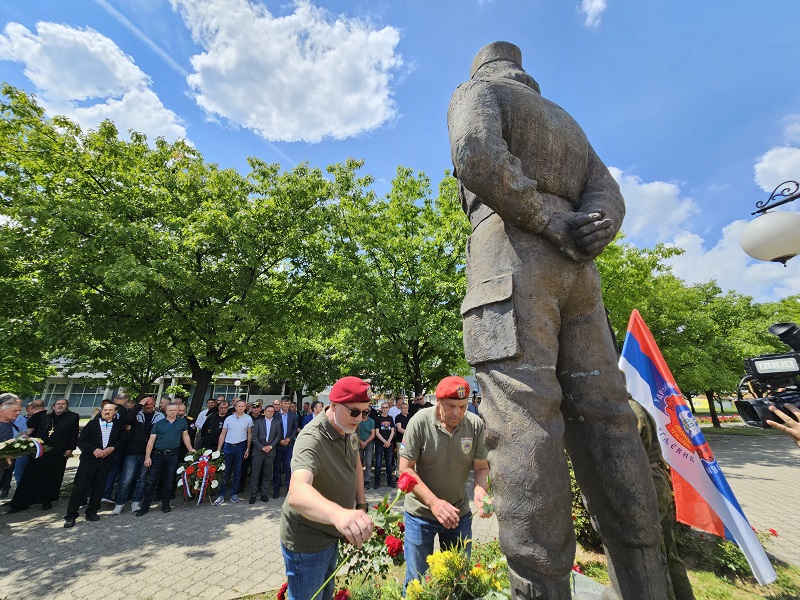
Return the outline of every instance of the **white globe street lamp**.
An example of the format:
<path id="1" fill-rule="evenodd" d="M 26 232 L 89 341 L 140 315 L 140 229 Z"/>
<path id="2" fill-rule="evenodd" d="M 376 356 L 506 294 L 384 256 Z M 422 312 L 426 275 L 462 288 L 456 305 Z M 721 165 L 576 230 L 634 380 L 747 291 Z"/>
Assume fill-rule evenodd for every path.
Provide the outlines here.
<path id="1" fill-rule="evenodd" d="M 800 214 L 791 212 L 767 212 L 771 209 L 800 198 L 800 183 L 793 181 L 786 181 L 777 186 L 768 200 L 756 203 L 757 210 L 751 214 L 760 214 L 757 218 L 746 225 L 740 236 L 740 243 L 743 250 L 750 256 L 759 260 L 779 262 L 786 266 L 786 262 L 800 253 Z"/>

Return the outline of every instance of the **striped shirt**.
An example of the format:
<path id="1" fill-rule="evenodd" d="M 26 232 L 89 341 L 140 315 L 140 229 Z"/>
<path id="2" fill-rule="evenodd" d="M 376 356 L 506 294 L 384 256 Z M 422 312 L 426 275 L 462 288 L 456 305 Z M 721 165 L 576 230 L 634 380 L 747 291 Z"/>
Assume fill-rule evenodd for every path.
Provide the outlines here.
<path id="1" fill-rule="evenodd" d="M 100 423 L 100 428 L 102 440 L 102 448 L 105 449 L 108 445 L 108 444 L 113 426 L 113 422 L 107 422 L 101 418 Z"/>

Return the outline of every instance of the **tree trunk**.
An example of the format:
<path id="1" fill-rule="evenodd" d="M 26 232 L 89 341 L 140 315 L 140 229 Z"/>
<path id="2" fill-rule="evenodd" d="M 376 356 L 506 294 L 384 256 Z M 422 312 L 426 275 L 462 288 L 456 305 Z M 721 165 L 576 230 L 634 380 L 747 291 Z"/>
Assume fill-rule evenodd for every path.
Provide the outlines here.
<path id="1" fill-rule="evenodd" d="M 713 427 L 718 428 L 722 428 L 718 418 L 714 404 L 715 397 L 714 390 L 707 390 L 706 395 L 707 399 Z"/>
<path id="2" fill-rule="evenodd" d="M 192 377 L 196 384 L 192 396 L 189 407 L 189 416 L 196 418 L 204 407 L 204 399 L 214 374 L 212 370 L 200 366 L 199 362 L 195 356 L 188 356 L 187 360 L 192 373 Z"/>
<path id="3" fill-rule="evenodd" d="M 721 398 L 717 397 L 716 400 L 719 405 L 720 409 L 720 413 L 724 414 L 724 409 L 723 402 Z"/>
<path id="4" fill-rule="evenodd" d="M 690 407 L 692 414 L 694 415 L 696 414 L 696 410 L 694 406 L 692 398 L 694 396 L 690 393 L 685 393 L 684 396 Z"/>

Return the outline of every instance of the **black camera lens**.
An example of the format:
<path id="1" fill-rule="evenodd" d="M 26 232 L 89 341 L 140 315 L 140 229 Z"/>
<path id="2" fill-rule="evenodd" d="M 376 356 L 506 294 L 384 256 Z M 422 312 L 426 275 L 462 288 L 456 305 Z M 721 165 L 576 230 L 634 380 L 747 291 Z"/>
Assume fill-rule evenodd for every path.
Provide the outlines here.
<path id="1" fill-rule="evenodd" d="M 792 350 L 800 352 L 800 328 L 793 322 L 784 322 L 774 324 L 768 328 L 768 331 L 779 338 L 782 342 L 791 348 Z"/>

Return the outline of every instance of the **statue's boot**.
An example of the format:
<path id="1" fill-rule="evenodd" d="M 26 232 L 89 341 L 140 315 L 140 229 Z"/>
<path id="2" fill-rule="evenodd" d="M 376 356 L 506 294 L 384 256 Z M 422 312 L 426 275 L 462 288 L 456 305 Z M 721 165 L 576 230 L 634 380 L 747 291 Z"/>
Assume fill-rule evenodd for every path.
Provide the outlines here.
<path id="1" fill-rule="evenodd" d="M 558 577 L 537 575 L 535 580 L 527 579 L 509 565 L 508 570 L 512 600 L 572 600 L 569 575 Z"/>
<path id="2" fill-rule="evenodd" d="M 606 541 L 604 545 L 608 559 L 609 575 L 614 589 L 618 595 L 609 595 L 610 598 L 621 598 L 625 600 L 669 600 L 669 582 L 666 567 L 660 551 L 656 548 L 636 548 L 626 547 Z"/>

